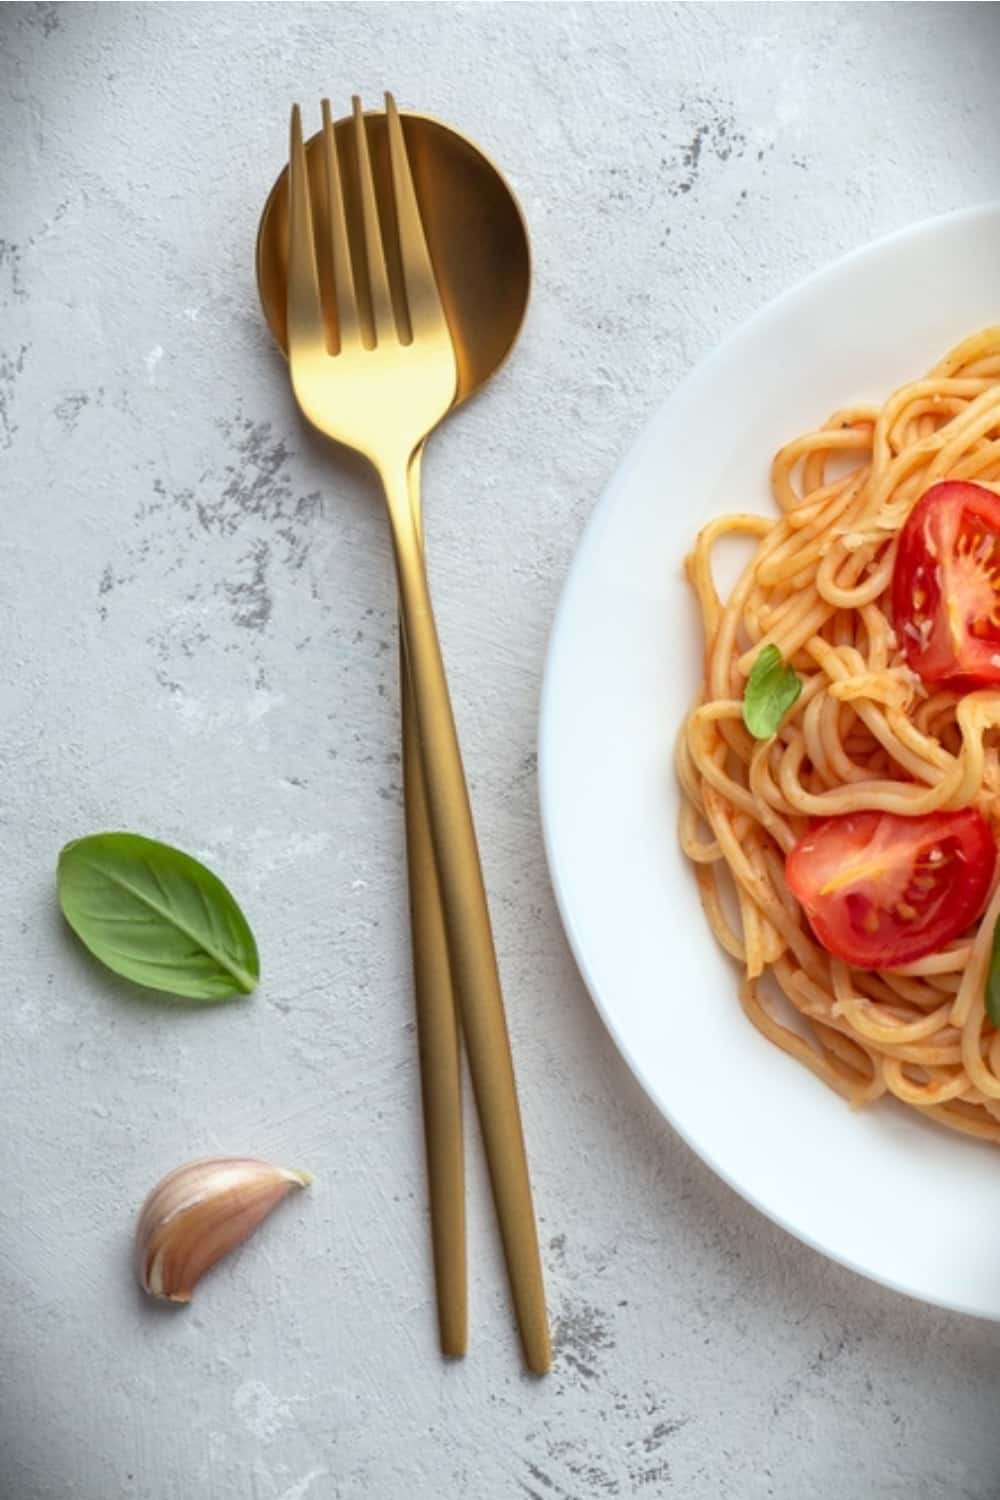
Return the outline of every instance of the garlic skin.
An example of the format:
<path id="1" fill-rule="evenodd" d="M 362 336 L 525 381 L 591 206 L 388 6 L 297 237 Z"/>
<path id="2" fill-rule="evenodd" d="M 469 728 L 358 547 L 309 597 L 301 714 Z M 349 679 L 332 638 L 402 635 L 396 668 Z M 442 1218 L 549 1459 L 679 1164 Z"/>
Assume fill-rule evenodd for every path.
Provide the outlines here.
<path id="1" fill-rule="evenodd" d="M 213 1157 L 194 1160 L 175 1169 L 161 1180 L 146 1199 L 139 1218 L 136 1235 L 137 1270 L 141 1286 L 153 1296 L 181 1303 L 190 1302 L 193 1290 L 202 1275 L 223 1256 L 242 1242 L 293 1188 L 308 1186 L 312 1179 L 309 1173 L 284 1169 L 251 1158 Z"/>

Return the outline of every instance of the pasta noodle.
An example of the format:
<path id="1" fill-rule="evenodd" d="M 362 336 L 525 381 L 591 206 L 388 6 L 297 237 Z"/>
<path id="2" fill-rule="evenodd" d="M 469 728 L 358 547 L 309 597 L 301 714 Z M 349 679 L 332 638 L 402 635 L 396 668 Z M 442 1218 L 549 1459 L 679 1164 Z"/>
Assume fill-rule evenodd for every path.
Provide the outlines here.
<path id="1" fill-rule="evenodd" d="M 1000 901 L 997 879 L 981 922 L 942 950 L 892 970 L 855 969 L 820 945 L 785 882 L 785 856 L 814 819 L 866 809 L 912 815 L 976 806 L 1000 834 L 1000 687 L 963 693 L 927 686 L 909 669 L 888 603 L 899 530 L 916 501 L 938 480 L 965 479 L 1000 493 L 1000 327 L 991 327 L 961 342 L 923 378 L 899 389 L 881 406 L 848 406 L 778 451 L 770 471 L 778 518 L 741 514 L 717 518 L 703 528 L 685 565 L 704 620 L 704 684 L 679 736 L 676 763 L 683 795 L 679 841 L 692 865 L 707 918 L 720 944 L 743 968 L 740 1001 L 752 1024 L 856 1107 L 888 1094 L 951 1128 L 1000 1143 L 1000 1036 L 985 1013 L 983 996 Z M 763 646 L 773 644 L 803 682 L 802 693 L 771 739 L 754 740 L 742 721 L 746 678 Z M 751 538 L 754 554 L 726 599 L 720 597 L 712 572 L 713 549 L 733 534 Z"/>

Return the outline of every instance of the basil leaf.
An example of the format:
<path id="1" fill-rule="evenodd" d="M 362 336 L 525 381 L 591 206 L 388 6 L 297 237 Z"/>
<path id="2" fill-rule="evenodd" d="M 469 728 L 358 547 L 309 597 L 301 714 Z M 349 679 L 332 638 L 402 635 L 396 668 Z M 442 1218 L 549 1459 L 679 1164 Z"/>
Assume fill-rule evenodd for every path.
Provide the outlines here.
<path id="1" fill-rule="evenodd" d="M 986 1013 L 995 1026 L 1000 1028 L 1000 919 L 994 929 L 991 953 L 984 996 Z"/>
<path id="2" fill-rule="evenodd" d="M 775 734 L 783 718 L 802 693 L 802 681 L 791 667 L 785 665 L 777 646 L 770 644 L 761 650 L 754 662 L 746 687 L 743 704 L 743 717 L 747 728 L 755 738 L 766 739 Z"/>
<path id="3" fill-rule="evenodd" d="M 104 832 L 69 842 L 59 856 L 57 880 L 59 904 L 69 925 L 92 954 L 114 972 L 141 985 L 197 1000 L 210 1001 L 253 991 L 259 978 L 259 960 L 255 939 L 237 903 L 223 883 L 196 859 L 169 845 L 127 832 Z"/>

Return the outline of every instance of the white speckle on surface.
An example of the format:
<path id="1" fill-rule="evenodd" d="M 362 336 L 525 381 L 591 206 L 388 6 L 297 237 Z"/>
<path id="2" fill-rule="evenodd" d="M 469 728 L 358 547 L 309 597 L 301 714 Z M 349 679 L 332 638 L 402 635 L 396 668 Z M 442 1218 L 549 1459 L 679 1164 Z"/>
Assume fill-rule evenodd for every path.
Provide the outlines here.
<path id="1" fill-rule="evenodd" d="M 155 345 L 142 357 L 147 373 L 147 383 L 151 385 L 155 384 L 156 378 L 156 370 L 163 357 L 164 352 L 161 346 Z"/>
<path id="2" fill-rule="evenodd" d="M 215 705 L 178 690 L 171 698 L 171 708 L 191 731 L 198 732 L 204 726 L 217 710 Z"/>
<path id="3" fill-rule="evenodd" d="M 257 722 L 283 705 L 287 701 L 284 693 L 270 691 L 264 688 L 256 690 L 247 706 L 246 713 L 248 722 L 252 724 Z"/>
<path id="4" fill-rule="evenodd" d="M 778 125 L 782 129 L 789 127 L 801 117 L 801 106 L 797 101 L 785 99 L 779 102 L 776 111 L 776 117 Z"/>
<path id="5" fill-rule="evenodd" d="M 292 1415 L 286 1404 L 278 1400 L 261 1380 L 249 1380 L 240 1385 L 233 1398 L 233 1409 L 237 1417 L 250 1435 L 266 1445 L 279 1438 L 292 1420 Z"/>
<path id="6" fill-rule="evenodd" d="M 696 1161 L 630 1079 L 574 970 L 549 889 L 537 812 L 535 742 L 541 668 L 557 598 L 586 518 L 643 420 L 691 367 L 768 298 L 833 258 L 916 219 L 1000 195 L 996 66 L 1000 7 L 988 5 L 202 4 L 0 6 L 0 449 L 4 461 L 0 553 L 0 952 L 2 956 L 0 1496 L 11 1500 L 602 1500 L 997 1500 L 996 1415 L 1000 1384 L 997 1328 L 913 1304 L 825 1262 L 758 1216 Z M 495 383 L 433 436 L 423 470 L 430 576 L 483 853 L 539 1217 L 557 1361 L 544 1382 L 523 1375 L 470 1096 L 467 1141 L 471 1337 L 468 1358 L 448 1365 L 437 1355 L 401 832 L 396 607 L 389 531 L 370 476 L 303 427 L 255 299 L 254 242 L 259 213 L 284 157 L 293 98 L 318 130 L 322 96 L 346 113 L 355 89 L 375 108 L 388 85 L 402 104 L 455 123 L 505 168 L 533 235 L 534 296 L 520 344 Z M 247 910 L 262 950 L 262 983 L 252 998 L 202 1009 L 158 1005 L 101 972 L 60 927 L 52 886 L 57 851 L 70 838 L 102 827 L 131 827 L 188 848 L 215 868 Z M 295 1197 L 206 1279 L 190 1309 L 160 1308 L 137 1294 L 128 1252 L 136 1213 L 152 1181 L 185 1158 L 246 1152 L 314 1172 L 318 1188 Z"/>
<path id="7" fill-rule="evenodd" d="M 313 1470 L 291 1486 L 280 1495 L 280 1500 L 304 1500 L 314 1481 L 326 1475 L 330 1471 L 318 1468 Z"/>

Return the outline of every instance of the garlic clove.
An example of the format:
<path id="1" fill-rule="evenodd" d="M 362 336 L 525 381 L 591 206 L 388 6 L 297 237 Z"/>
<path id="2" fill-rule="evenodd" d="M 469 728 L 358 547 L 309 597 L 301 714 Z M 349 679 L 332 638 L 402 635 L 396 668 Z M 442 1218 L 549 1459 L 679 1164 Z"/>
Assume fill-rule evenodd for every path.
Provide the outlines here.
<path id="1" fill-rule="evenodd" d="M 139 1218 L 136 1235 L 137 1270 L 142 1287 L 152 1295 L 186 1304 L 201 1276 L 223 1256 L 242 1242 L 293 1188 L 307 1186 L 312 1180 L 309 1173 L 282 1169 L 252 1158 L 215 1157 L 195 1160 L 175 1169 L 162 1179 L 147 1197 Z"/>

